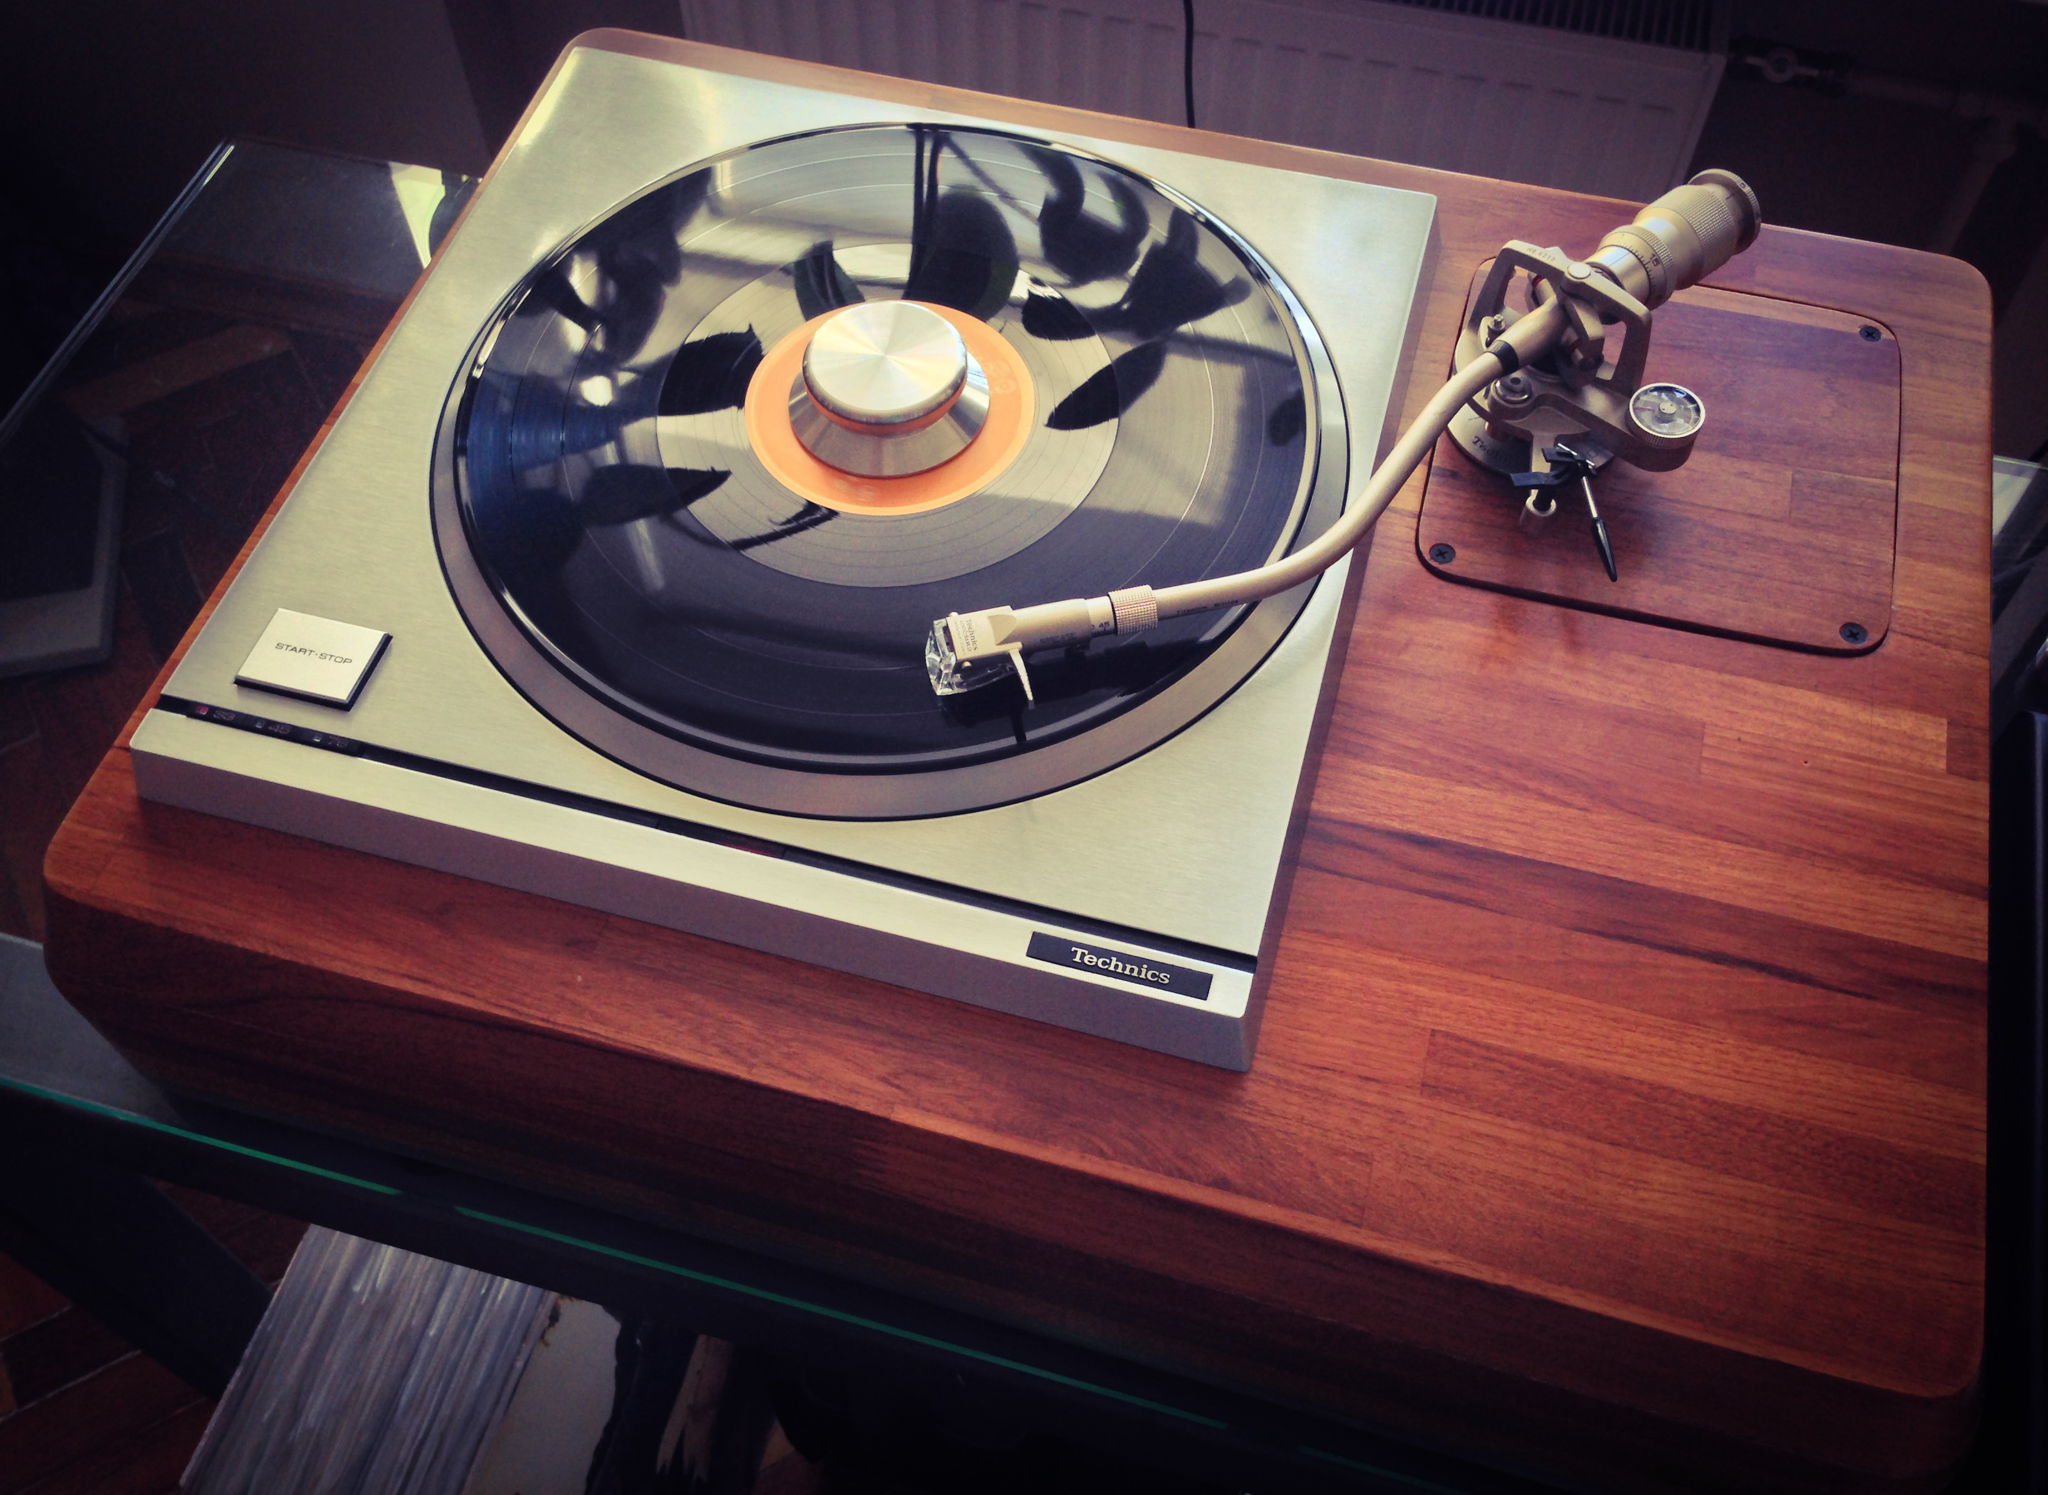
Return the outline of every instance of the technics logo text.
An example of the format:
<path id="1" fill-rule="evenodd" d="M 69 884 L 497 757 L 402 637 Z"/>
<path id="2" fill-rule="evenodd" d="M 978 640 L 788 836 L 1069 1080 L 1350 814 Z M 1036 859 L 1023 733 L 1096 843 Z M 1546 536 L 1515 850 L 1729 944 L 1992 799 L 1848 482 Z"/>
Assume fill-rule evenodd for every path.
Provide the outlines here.
<path id="1" fill-rule="evenodd" d="M 1211 973 L 1165 962 L 1131 952 L 1110 949 L 1043 932 L 1032 933 L 1026 952 L 1034 960 L 1082 970 L 1121 981 L 1200 1000 L 1207 1000 L 1212 980 Z"/>
<path id="2" fill-rule="evenodd" d="M 1072 963 L 1102 970 L 1106 973 L 1162 985 L 1171 985 L 1171 977 L 1165 972 L 1143 963 L 1133 964 L 1124 961 L 1114 955 L 1099 954 L 1081 945 L 1071 945 L 1070 952 Z"/>

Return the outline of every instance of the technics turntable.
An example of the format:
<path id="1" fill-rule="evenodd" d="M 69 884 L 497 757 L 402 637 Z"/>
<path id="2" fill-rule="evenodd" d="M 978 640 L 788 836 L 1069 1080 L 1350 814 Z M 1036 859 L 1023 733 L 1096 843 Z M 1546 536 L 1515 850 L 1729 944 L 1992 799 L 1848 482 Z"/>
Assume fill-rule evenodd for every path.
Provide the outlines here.
<path id="1" fill-rule="evenodd" d="M 1174 620 L 1115 646 L 1036 657 L 1026 678 L 938 695 L 925 658 L 932 621 L 960 607 L 1219 576 L 1280 557 L 1328 527 L 1384 420 L 1433 217 L 1428 196 L 1088 139 L 1037 139 L 991 123 L 698 70 L 585 42 L 567 52 L 386 344 L 132 743 L 145 796 L 580 902 L 1236 1068 L 1249 1064 L 1257 1025 L 1258 964 L 1342 590 L 1341 570 L 1262 602 Z"/>
<path id="2" fill-rule="evenodd" d="M 609 32 L 573 48 L 146 719 L 90 784 L 47 859 L 52 978 L 145 1071 L 177 1091 L 379 1142 L 675 1228 L 634 1248 L 639 1276 L 703 1242 L 821 1273 L 808 1324 L 843 1318 L 827 1277 L 967 1314 L 952 1362 L 1087 1421 L 1107 1404 L 1245 1479 L 1553 1483 L 1571 1487 L 1933 1489 L 1969 1448 L 1982 1386 L 1986 556 L 1990 295 L 1974 270 L 1909 250 L 1753 226 L 1754 206 L 1726 180 L 1631 216 L 1601 201 Z M 1397 484 L 1338 636 L 1333 572 L 1285 627 L 1264 607 L 1167 612 L 1212 557 L 1233 597 L 1342 534 Z M 975 1001 L 1242 1065 L 1260 984 L 1270 1005 L 1250 1075 L 1206 1069 L 970 1005 Z M 150 794 L 555 895 L 561 902 L 134 800 Z M 1397 404 L 1414 421 L 1370 463 L 1427 241 Z M 1328 712 L 1297 858 L 1285 843 L 1315 712 Z M 1279 496 L 1300 520 L 1210 507 L 1213 479 Z M 883 1304 L 844 1343 L 864 1363 L 907 1322 Z M 796 1303 L 720 1273 L 737 1322 Z M 1279 636 L 1248 674 L 1212 662 L 1265 626 Z M 1440 203 L 1319 181 L 1320 170 L 1442 192 Z M 1026 568 L 1080 519 L 1101 522 L 1046 575 Z M 959 498 L 944 477 L 967 457 L 1010 465 Z M 987 1320 L 1047 1339 L 983 1356 Z M 919 778 L 945 791 L 927 814 L 885 800 Z M 1429 471 L 1396 481 L 1420 427 Z M 1152 978 L 1208 975 L 1208 1000 Z M 535 1240 L 508 1207 L 492 1238 Z"/>

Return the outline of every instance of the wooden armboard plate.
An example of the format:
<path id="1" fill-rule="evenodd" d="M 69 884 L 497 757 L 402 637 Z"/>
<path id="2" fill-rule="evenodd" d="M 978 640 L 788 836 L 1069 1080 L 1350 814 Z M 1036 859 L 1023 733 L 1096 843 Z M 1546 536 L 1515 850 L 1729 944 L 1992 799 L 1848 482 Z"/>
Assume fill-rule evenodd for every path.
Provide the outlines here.
<path id="1" fill-rule="evenodd" d="M 1888 329 L 1859 315 L 1787 300 L 1701 287 L 1683 293 L 1655 314 L 1650 378 L 1683 384 L 1702 396 L 1707 419 L 1689 462 L 1671 472 L 1648 473 L 1616 461 L 1593 484 L 1616 551 L 1620 580 L 1610 583 L 1599 562 L 1577 484 L 1559 490 L 1559 513 L 1533 535 L 1520 526 L 1520 496 L 1505 479 L 1480 469 L 1445 436 L 1434 453 L 1416 537 L 1425 563 L 1441 577 L 1689 630 L 1806 649 L 1855 654 L 1876 647 L 1890 627 L 1896 546 L 1900 383 L 1899 347 Z"/>

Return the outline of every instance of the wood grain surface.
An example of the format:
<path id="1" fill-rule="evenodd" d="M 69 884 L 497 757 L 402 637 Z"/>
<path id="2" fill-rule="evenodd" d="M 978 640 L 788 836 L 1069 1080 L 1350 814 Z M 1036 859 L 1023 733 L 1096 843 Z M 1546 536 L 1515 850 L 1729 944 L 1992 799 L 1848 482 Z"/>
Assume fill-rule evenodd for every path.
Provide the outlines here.
<path id="1" fill-rule="evenodd" d="M 1702 396 L 1709 417 L 1688 463 L 1658 474 L 1613 462 L 1593 483 L 1617 553 L 1619 581 L 1609 581 L 1594 549 L 1588 512 L 1576 484 L 1554 491 L 1560 511 L 1534 535 L 1521 523 L 1521 491 L 1464 458 L 1448 435 L 1438 445 L 1420 516 L 1419 547 L 1428 565 L 1447 578 L 1702 631 L 1832 652 L 1861 652 L 1878 646 L 1889 627 L 1895 555 L 1901 368 L 1895 339 L 1860 315 L 1774 297 L 1700 287 L 1682 292 L 1655 314 L 1648 379 L 1682 383 Z"/>
<path id="2" fill-rule="evenodd" d="M 1982 279 L 1955 260 L 1771 228 L 1716 284 L 1878 321 L 1895 336 L 1902 388 L 1892 626 L 1874 651 L 1829 657 L 1657 626 L 1443 581 L 1416 554 L 1420 474 L 1382 522 L 1359 588 L 1252 1073 L 1233 1075 L 805 965 L 136 800 L 126 751 L 111 753 L 49 854 L 50 964 L 61 987 L 148 1070 L 194 1089 L 511 1171 L 1065 1332 L 1246 1389 L 1602 1489 L 1931 1489 L 1969 1438 L 1982 1308 L 1989 305 Z M 1509 237 L 1587 247 L 1633 206 L 605 32 L 600 43 L 759 76 L 1436 192 L 1440 235 L 1399 400 L 1417 410 L 1447 367 L 1472 269 Z"/>

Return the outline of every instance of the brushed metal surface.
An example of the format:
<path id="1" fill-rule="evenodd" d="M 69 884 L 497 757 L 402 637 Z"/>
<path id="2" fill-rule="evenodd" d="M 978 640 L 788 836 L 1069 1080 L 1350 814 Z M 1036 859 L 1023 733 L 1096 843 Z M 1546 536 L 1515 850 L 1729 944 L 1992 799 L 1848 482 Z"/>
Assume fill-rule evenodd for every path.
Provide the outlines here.
<path id="1" fill-rule="evenodd" d="M 172 694 L 252 710 L 314 728 L 344 729 L 339 712 L 252 694 L 232 683 L 236 668 L 278 606 L 329 616 L 374 618 L 394 639 L 344 730 L 384 746 L 1035 905 L 1249 954 L 1256 953 L 1273 889 L 1344 576 L 1333 570 L 1262 669 L 1197 724 L 1120 768 L 1052 794 L 1008 806 L 938 819 L 859 823 L 760 813 L 669 789 L 603 757 L 539 716 L 475 646 L 435 560 L 427 494 L 437 415 L 471 340 L 532 265 L 613 204 L 696 160 L 752 139 L 815 127 L 905 119 L 1002 126 L 1002 121 L 897 106 L 660 63 L 584 46 L 570 54 L 242 573 L 172 679 Z M 1422 195 L 1076 136 L 1071 142 L 1156 177 L 1239 226 L 1306 304 L 1334 359 L 1359 453 L 1382 426 L 1429 237 L 1435 200 Z M 1116 857 L 1093 856 L 1107 827 L 1115 827 Z"/>
<path id="2" fill-rule="evenodd" d="M 1197 999 L 1035 960 L 1027 953 L 1033 933 L 1051 933 L 1093 946 L 1106 942 L 1101 933 L 910 888 L 597 817 L 552 804 L 219 727 L 159 710 L 148 713 L 132 740 L 138 785 L 149 799 L 209 811 L 231 796 L 238 819 L 620 914 L 884 980 L 1226 1068 L 1249 1067 L 1260 999 L 1251 970 L 1154 951 L 1145 952 L 1210 975 L 1207 996 Z"/>

